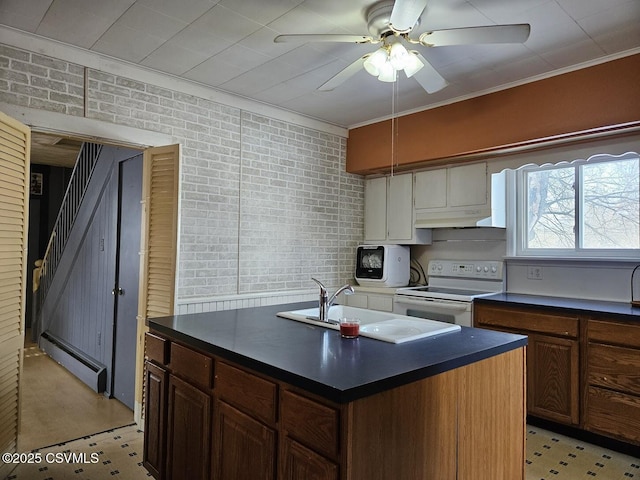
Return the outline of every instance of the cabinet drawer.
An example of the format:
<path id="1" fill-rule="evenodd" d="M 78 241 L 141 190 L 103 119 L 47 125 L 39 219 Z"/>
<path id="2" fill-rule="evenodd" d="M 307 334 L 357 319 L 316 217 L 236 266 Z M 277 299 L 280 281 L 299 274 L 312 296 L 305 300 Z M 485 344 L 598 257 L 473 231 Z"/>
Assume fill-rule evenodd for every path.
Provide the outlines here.
<path id="1" fill-rule="evenodd" d="M 289 435 L 301 443 L 318 452 L 333 457 L 337 456 L 339 449 L 339 412 L 335 409 L 289 391 L 283 391 L 281 398 L 281 423 Z"/>
<path id="2" fill-rule="evenodd" d="M 170 368 L 174 374 L 191 380 L 205 389 L 211 388 L 211 383 L 213 367 L 213 360 L 202 354 L 172 342 L 171 344 L 170 363 Z"/>
<path id="3" fill-rule="evenodd" d="M 589 320 L 588 325 L 588 338 L 590 342 L 595 342 L 616 344 L 640 349 L 640 325 L 635 325 L 596 320 Z"/>
<path id="4" fill-rule="evenodd" d="M 636 395 L 640 395 L 640 350 L 608 345 L 594 344 L 589 344 L 588 349 L 588 380 L 589 384 L 603 387 Z"/>
<path id="5" fill-rule="evenodd" d="M 589 387 L 588 391 L 585 427 L 591 431 L 614 436 L 636 444 L 640 444 L 640 398 L 594 387 Z"/>
<path id="6" fill-rule="evenodd" d="M 215 378 L 216 391 L 222 399 L 266 423 L 274 423 L 276 419 L 277 385 L 254 375 L 221 362 L 217 362 Z"/>
<path id="7" fill-rule="evenodd" d="M 170 341 L 151 333 L 145 333 L 146 348 L 145 353 L 147 359 L 154 362 L 165 366 L 169 361 L 169 349 Z"/>
<path id="8" fill-rule="evenodd" d="M 577 316 L 553 314 L 534 310 L 502 307 L 496 308 L 480 304 L 474 306 L 474 324 L 479 326 L 484 325 L 494 328 L 503 328 L 520 331 L 528 331 L 553 335 L 577 338 L 579 330 L 579 320 Z"/>

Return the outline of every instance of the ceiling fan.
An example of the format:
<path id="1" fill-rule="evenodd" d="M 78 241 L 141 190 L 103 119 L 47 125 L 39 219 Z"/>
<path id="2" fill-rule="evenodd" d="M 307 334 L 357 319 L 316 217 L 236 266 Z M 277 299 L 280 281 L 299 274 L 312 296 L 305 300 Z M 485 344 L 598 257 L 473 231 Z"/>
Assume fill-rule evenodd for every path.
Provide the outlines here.
<path id="1" fill-rule="evenodd" d="M 429 0 L 382 0 L 372 5 L 366 12 L 368 29 L 372 36 L 337 34 L 297 34 L 279 35 L 273 41 L 277 43 L 288 42 L 302 43 L 313 42 L 330 42 L 368 44 L 382 44 L 376 51 L 365 54 L 319 87 L 318 90 L 329 91 L 337 87 L 364 67 L 367 72 L 386 82 L 396 81 L 398 71 L 403 69 L 407 77 L 413 77 L 429 93 L 437 92 L 449 84 L 419 51 L 406 48 L 403 44 L 431 47 L 472 44 L 524 43 L 530 35 L 530 24 L 511 24 L 455 28 L 423 32 L 416 40 L 409 35 L 419 25 L 421 16 Z"/>

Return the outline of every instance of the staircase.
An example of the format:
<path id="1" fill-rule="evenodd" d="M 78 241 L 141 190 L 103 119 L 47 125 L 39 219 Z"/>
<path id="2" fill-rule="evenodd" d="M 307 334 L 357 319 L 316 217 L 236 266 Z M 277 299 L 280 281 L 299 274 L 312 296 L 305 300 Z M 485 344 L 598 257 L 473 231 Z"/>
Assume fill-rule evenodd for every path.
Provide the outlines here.
<path id="1" fill-rule="evenodd" d="M 43 305 L 50 287 L 80 206 L 101 151 L 102 145 L 90 143 L 84 143 L 81 148 L 59 212 L 39 271 L 39 286 L 36 292 L 36 301 L 34 305 L 35 319 L 40 320 L 40 307 Z M 35 326 L 31 327 L 38 332 L 37 337 L 41 332 Z"/>

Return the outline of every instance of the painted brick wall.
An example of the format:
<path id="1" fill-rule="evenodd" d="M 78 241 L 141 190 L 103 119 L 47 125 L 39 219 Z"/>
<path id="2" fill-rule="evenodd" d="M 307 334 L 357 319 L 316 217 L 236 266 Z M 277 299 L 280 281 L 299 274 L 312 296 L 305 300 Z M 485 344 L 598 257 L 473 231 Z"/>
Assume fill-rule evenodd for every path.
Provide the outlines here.
<path id="1" fill-rule="evenodd" d="M 0 44 L 0 102 L 97 120 L 165 134 L 182 145 L 180 231 L 180 250 L 178 270 L 177 303 L 179 311 L 204 311 L 272 303 L 276 299 L 296 300 L 309 298 L 315 287 L 308 277 L 316 276 L 328 285 L 337 286 L 352 280 L 355 247 L 363 236 L 362 216 L 364 199 L 362 177 L 345 173 L 346 138 L 221 104 L 183 92 L 160 87 Z M 83 87 L 87 75 L 87 90 Z"/>

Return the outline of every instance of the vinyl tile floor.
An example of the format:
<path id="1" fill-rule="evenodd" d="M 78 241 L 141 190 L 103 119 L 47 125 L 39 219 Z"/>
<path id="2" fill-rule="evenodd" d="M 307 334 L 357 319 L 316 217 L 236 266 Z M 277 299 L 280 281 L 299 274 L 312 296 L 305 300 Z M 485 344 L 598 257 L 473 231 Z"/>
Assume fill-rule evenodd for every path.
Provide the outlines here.
<path id="1" fill-rule="evenodd" d="M 561 435 L 537 427 L 527 426 L 526 480 L 640 480 L 640 459 L 565 436 Z"/>

